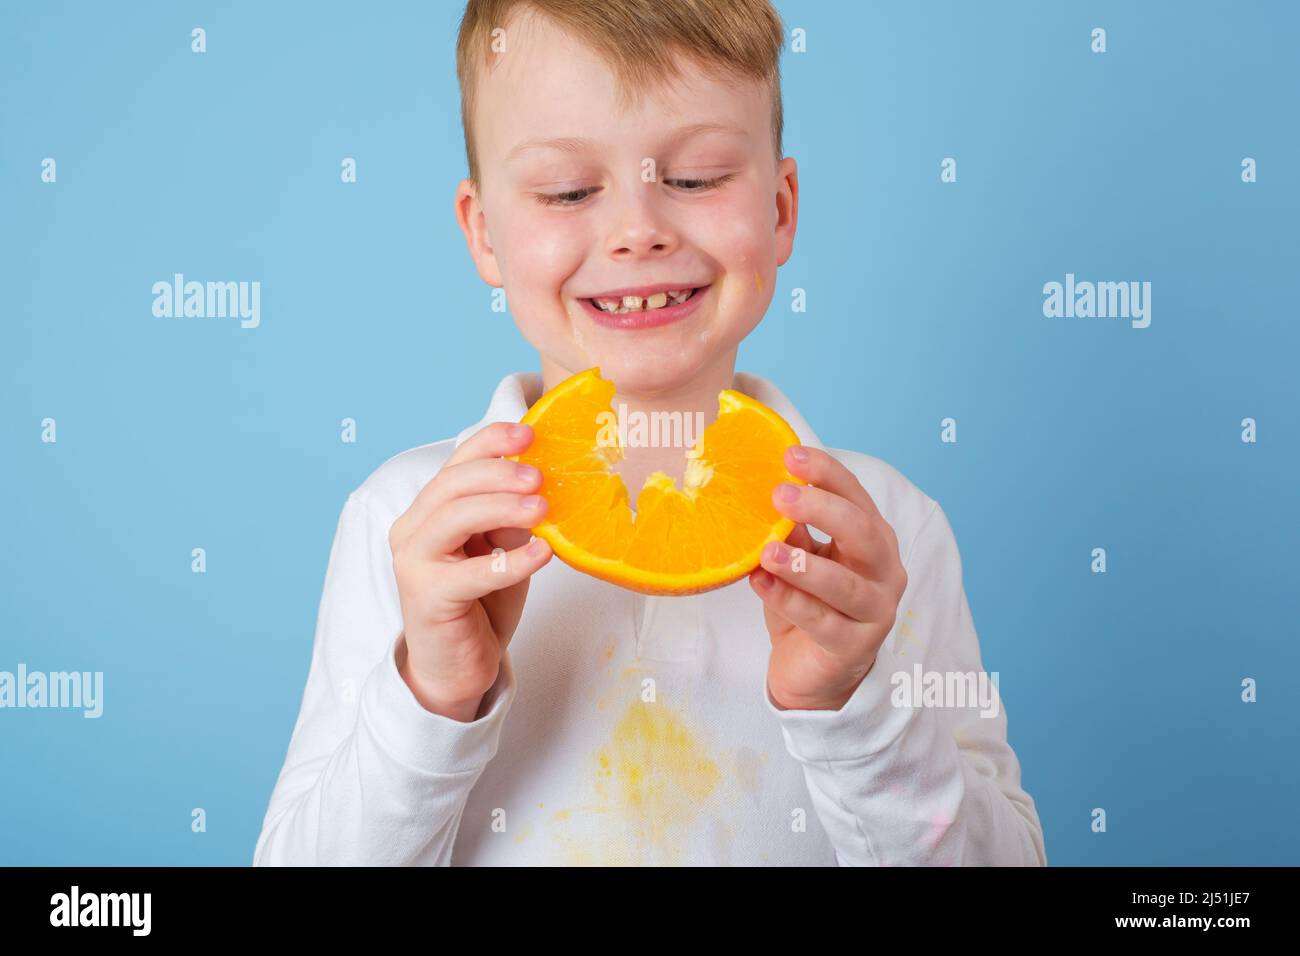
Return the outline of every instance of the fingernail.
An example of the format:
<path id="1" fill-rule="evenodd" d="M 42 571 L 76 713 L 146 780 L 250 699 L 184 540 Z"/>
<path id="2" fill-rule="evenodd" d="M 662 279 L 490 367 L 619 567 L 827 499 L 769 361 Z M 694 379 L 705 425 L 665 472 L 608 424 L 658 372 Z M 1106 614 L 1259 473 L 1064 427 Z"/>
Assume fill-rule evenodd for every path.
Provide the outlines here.
<path id="1" fill-rule="evenodd" d="M 792 446 L 790 450 L 793 459 L 800 462 L 807 462 L 810 457 L 810 452 L 805 446 Z"/>
<path id="2" fill-rule="evenodd" d="M 765 570 L 761 569 L 755 574 L 754 583 L 757 588 L 761 590 L 767 590 L 771 585 L 773 580 L 773 576 Z"/>
<path id="3" fill-rule="evenodd" d="M 532 480 L 539 474 L 538 469 L 531 465 L 526 463 L 521 462 L 516 464 L 516 468 L 517 476 L 523 480 Z"/>
<path id="4" fill-rule="evenodd" d="M 541 495 L 531 495 L 523 498 L 521 503 L 524 508 L 531 509 L 535 509 L 540 507 L 543 500 Z"/>
<path id="5" fill-rule="evenodd" d="M 548 543 L 544 539 L 538 538 L 534 538 L 527 547 L 526 552 L 529 557 L 538 557 L 545 553 L 548 547 Z"/>
<path id="6" fill-rule="evenodd" d="M 800 496 L 801 492 L 801 488 L 794 484 L 788 482 L 784 482 L 778 486 L 777 493 L 779 500 L 786 502 L 795 502 Z"/>
<path id="7" fill-rule="evenodd" d="M 785 563 L 789 557 L 790 553 L 790 549 L 786 544 L 779 542 L 773 542 L 768 547 L 768 559 L 776 563 Z"/>
<path id="8" fill-rule="evenodd" d="M 508 430 L 508 437 L 512 439 L 520 439 L 526 436 L 530 430 L 530 426 L 520 423 L 511 426 Z"/>

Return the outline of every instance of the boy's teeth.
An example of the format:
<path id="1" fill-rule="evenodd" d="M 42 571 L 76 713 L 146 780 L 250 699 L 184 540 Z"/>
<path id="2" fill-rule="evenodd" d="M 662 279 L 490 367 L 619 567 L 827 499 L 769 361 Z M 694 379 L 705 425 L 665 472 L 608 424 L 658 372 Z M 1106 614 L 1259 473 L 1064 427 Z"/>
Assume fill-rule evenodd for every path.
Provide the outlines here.
<path id="1" fill-rule="evenodd" d="M 623 314 L 633 311 L 653 310 L 666 306 L 671 299 L 673 304 L 679 304 L 691 296 L 692 288 L 657 293 L 648 297 L 625 296 L 620 299 L 596 298 L 592 300 L 599 309 L 616 314 Z"/>

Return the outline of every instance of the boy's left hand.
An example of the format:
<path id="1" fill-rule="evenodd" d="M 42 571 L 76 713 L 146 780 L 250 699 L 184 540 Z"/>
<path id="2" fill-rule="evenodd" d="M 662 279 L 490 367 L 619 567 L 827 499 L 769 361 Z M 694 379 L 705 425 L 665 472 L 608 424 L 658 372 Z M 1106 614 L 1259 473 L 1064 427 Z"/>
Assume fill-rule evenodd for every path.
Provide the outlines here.
<path id="1" fill-rule="evenodd" d="M 782 709 L 839 710 L 873 666 L 877 651 L 892 628 L 908 578 L 901 561 L 896 536 L 854 474 L 825 450 L 793 445 L 784 452 L 787 469 L 810 485 L 780 484 L 771 497 L 776 510 L 798 522 L 785 543 L 771 542 L 764 548 L 760 567 L 750 574 L 749 582 L 764 604 L 764 616 L 772 643 L 767 682 L 772 700 Z M 832 537 L 828 543 L 814 542 L 805 525 L 812 524 Z M 803 570 L 797 570 L 792 557 L 795 548 L 804 550 Z"/>

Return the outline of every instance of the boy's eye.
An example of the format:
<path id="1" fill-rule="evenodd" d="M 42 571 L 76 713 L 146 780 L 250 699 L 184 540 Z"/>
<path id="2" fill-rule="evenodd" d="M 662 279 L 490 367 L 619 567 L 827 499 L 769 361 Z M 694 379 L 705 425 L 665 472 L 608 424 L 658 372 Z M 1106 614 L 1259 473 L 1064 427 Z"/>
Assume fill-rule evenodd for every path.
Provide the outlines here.
<path id="1" fill-rule="evenodd" d="M 664 182 L 670 184 L 679 184 L 678 188 L 686 192 L 699 192 L 720 186 L 734 178 L 734 173 L 713 178 L 703 179 L 693 179 L 681 178 L 665 179 Z"/>
<path id="2" fill-rule="evenodd" d="M 548 194 L 542 193 L 534 194 L 537 201 L 543 205 L 574 205 L 582 201 L 588 195 L 595 192 L 598 188 L 583 188 L 554 194 Z"/>
<path id="3" fill-rule="evenodd" d="M 542 193 L 533 194 L 538 204 L 547 205 L 572 206 L 580 203 L 588 196 L 598 191 L 600 187 L 586 187 L 552 194 Z M 735 173 L 707 179 L 667 178 L 662 181 L 688 193 L 700 192 L 719 187 L 734 178 Z"/>

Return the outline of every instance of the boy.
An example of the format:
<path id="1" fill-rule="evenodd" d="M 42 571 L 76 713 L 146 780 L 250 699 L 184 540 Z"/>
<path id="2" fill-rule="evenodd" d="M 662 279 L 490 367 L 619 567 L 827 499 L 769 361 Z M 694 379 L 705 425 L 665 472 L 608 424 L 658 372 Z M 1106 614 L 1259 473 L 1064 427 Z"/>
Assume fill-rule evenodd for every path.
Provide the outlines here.
<path id="1" fill-rule="evenodd" d="M 507 290 L 514 321 L 540 355 L 541 373 L 513 373 L 497 386 L 484 418 L 452 439 L 413 449 L 386 461 L 346 500 L 330 557 L 304 701 L 255 852 L 255 864 L 1045 864 L 1035 804 L 1022 788 L 1002 709 L 936 708 L 898 699 L 895 675 L 982 672 L 955 541 L 943 510 L 885 462 L 853 451 L 829 450 L 772 382 L 734 370 L 738 344 L 762 318 L 794 240 L 798 192 L 795 160 L 782 157 L 779 60 L 784 28 L 767 0 L 469 0 L 457 45 L 469 174 L 458 190 L 456 212 L 481 278 Z M 716 416 L 718 391 L 732 386 L 775 408 L 802 438 L 784 464 L 810 485 L 778 487 L 773 505 L 798 523 L 786 546 L 770 545 L 748 581 L 692 597 L 646 597 L 574 572 L 527 532 L 547 510 L 539 473 L 503 459 L 528 447 L 532 429 L 515 423 L 546 388 L 596 365 L 631 413 L 665 410 Z M 684 449 L 630 449 L 620 474 L 634 493 L 656 468 L 681 479 Z"/>

